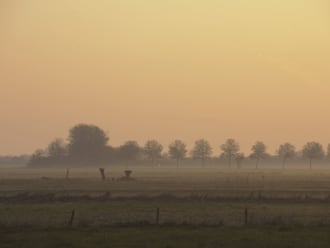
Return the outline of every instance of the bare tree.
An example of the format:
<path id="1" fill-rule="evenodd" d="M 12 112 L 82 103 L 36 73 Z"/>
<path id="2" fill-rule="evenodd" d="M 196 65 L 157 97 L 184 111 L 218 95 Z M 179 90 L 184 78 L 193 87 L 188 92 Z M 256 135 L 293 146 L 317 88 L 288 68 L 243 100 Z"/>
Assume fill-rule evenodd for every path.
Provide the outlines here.
<path id="1" fill-rule="evenodd" d="M 244 153 L 236 153 L 234 158 L 235 158 L 236 163 L 238 168 L 242 167 L 241 166 L 242 161 L 246 158 L 245 157 Z"/>
<path id="2" fill-rule="evenodd" d="M 321 159 L 323 158 L 325 154 L 323 148 L 321 144 L 317 142 L 309 142 L 305 144 L 303 148 L 303 155 L 304 157 L 309 159 L 310 170 L 311 168 L 312 170 L 312 160 L 315 159 Z"/>
<path id="3" fill-rule="evenodd" d="M 295 146 L 289 143 L 285 143 L 281 145 L 280 145 L 278 150 L 277 153 L 282 159 L 282 168 L 284 168 L 285 164 L 288 159 L 291 159 L 295 157 L 296 153 L 296 151 Z"/>
<path id="4" fill-rule="evenodd" d="M 211 156 L 212 152 L 212 148 L 207 140 L 203 139 L 201 139 L 196 141 L 193 149 L 191 152 L 192 157 L 195 159 L 200 159 L 201 161 L 202 166 L 204 167 L 205 163 L 205 160 Z"/>
<path id="5" fill-rule="evenodd" d="M 156 159 L 161 158 L 161 153 L 163 149 L 163 147 L 158 141 L 154 140 L 150 140 L 146 142 L 144 147 L 144 151 L 146 155 L 152 162 L 152 164 L 154 164 L 156 160 Z"/>
<path id="6" fill-rule="evenodd" d="M 251 150 L 252 152 L 249 158 L 256 159 L 256 169 L 258 169 L 258 167 L 260 160 L 265 158 L 269 155 L 266 152 L 266 146 L 263 142 L 259 141 L 258 141 L 252 146 Z"/>
<path id="7" fill-rule="evenodd" d="M 169 145 L 169 154 L 171 158 L 176 160 L 176 163 L 178 167 L 180 161 L 185 158 L 187 151 L 186 146 L 187 145 L 180 140 L 175 140 L 174 142 Z"/>
<path id="8" fill-rule="evenodd" d="M 230 167 L 231 165 L 232 160 L 239 151 L 240 148 L 238 142 L 237 142 L 233 139 L 227 139 L 225 143 L 220 146 L 220 148 L 223 152 L 221 156 L 222 156 L 228 159 L 228 163 Z"/>

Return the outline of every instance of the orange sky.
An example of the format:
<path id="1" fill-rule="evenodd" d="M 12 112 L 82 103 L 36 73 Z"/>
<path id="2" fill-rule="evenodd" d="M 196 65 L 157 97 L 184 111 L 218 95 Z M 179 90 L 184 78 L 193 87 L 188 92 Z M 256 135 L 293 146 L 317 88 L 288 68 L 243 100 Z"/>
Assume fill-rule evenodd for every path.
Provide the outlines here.
<path id="1" fill-rule="evenodd" d="M 111 145 L 118 145 L 131 138 L 143 144 L 149 138 L 159 139 L 166 147 L 173 139 L 180 138 L 190 145 L 198 138 L 207 138 L 214 147 L 216 154 L 220 153 L 218 146 L 228 137 L 237 138 L 246 153 L 256 140 L 264 140 L 272 153 L 281 142 L 290 141 L 300 148 L 305 141 L 316 140 L 326 145 L 330 140 L 330 5 L 328 0 L 223 0 L 219 1 L 211 0 L 98 0 L 0 0 L 0 154 L 29 153 L 44 147 L 55 137 L 66 137 L 69 128 L 78 123 L 93 123 L 108 131 Z"/>

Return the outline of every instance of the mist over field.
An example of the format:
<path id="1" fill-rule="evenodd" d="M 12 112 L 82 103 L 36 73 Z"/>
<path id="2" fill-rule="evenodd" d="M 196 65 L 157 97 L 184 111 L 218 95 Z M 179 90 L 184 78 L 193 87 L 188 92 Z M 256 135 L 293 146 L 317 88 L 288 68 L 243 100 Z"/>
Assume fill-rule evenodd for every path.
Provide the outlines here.
<path id="1" fill-rule="evenodd" d="M 233 1 L 191 0 L 116 0 L 100 1 L 78 0 L 0 0 L 0 247 L 80 247 L 212 248 L 223 247 L 330 247 L 330 118 L 329 111 L 330 73 L 330 5 L 328 0 L 237 0 Z"/>

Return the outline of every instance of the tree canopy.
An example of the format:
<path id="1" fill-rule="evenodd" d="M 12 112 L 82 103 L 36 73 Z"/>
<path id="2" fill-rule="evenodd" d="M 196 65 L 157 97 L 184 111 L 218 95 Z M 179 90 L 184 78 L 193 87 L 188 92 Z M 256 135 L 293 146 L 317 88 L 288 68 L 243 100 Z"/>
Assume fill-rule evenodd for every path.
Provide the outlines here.
<path id="1" fill-rule="evenodd" d="M 288 159 L 293 159 L 296 153 L 295 148 L 295 146 L 289 143 L 285 143 L 281 145 L 280 146 L 277 152 L 277 153 L 282 159 L 282 164 L 283 168 L 285 164 L 287 160 Z"/>
<path id="2" fill-rule="evenodd" d="M 192 157 L 195 159 L 200 159 L 203 167 L 205 164 L 205 160 L 211 156 L 212 152 L 212 148 L 208 141 L 204 139 L 200 139 L 196 141 L 193 149 L 191 152 Z"/>
<path id="3" fill-rule="evenodd" d="M 169 154 L 171 158 L 176 160 L 177 161 L 177 165 L 179 165 L 180 160 L 184 159 L 186 155 L 187 152 L 186 145 L 183 141 L 179 140 L 175 140 L 174 142 L 169 145 Z"/>
<path id="4" fill-rule="evenodd" d="M 149 159 L 152 161 L 153 165 L 157 159 L 161 158 L 161 153 L 163 149 L 163 147 L 158 141 L 154 140 L 148 140 L 145 144 L 144 148 L 144 152 L 148 159 Z"/>
<path id="5" fill-rule="evenodd" d="M 69 138 L 68 151 L 69 155 L 73 160 L 77 162 L 88 163 L 94 161 L 96 162 L 101 161 L 104 157 L 104 155 L 109 138 L 104 131 L 100 128 L 94 125 L 78 124 L 71 129 L 69 133 Z"/>
<path id="6" fill-rule="evenodd" d="M 252 152 L 250 156 L 251 158 L 256 159 L 256 167 L 257 169 L 260 161 L 260 160 L 265 158 L 269 155 L 266 152 L 266 146 L 263 142 L 259 141 L 258 141 L 252 146 L 251 150 Z"/>
<path id="7" fill-rule="evenodd" d="M 48 145 L 47 150 L 48 156 L 54 158 L 61 158 L 66 156 L 67 154 L 67 147 L 63 140 L 58 138 L 57 138 Z"/>
<path id="8" fill-rule="evenodd" d="M 220 149 L 224 152 L 221 155 L 224 157 L 228 159 L 229 167 L 231 164 L 232 160 L 239 151 L 240 150 L 239 143 L 237 142 L 233 139 L 227 139 L 225 143 L 220 146 Z"/>
<path id="9" fill-rule="evenodd" d="M 130 161 L 137 160 L 141 153 L 141 149 L 136 141 L 127 141 L 122 145 L 120 146 L 118 150 L 119 150 L 119 155 L 121 158 L 125 158 L 125 159 Z"/>
<path id="10" fill-rule="evenodd" d="M 225 161 L 221 158 L 227 158 L 229 166 L 234 160 L 239 168 L 246 156 L 240 150 L 239 143 L 233 139 L 227 139 L 220 147 L 222 152 L 220 157 L 212 157 L 212 148 L 209 142 L 203 138 L 195 141 L 193 149 L 190 152 L 190 156 L 187 156 L 187 145 L 181 140 L 177 139 L 168 145 L 168 151 L 163 152 L 163 145 L 156 140 L 152 139 L 147 141 L 142 148 L 136 141 L 130 140 L 117 147 L 114 147 L 108 144 L 109 138 L 105 131 L 95 125 L 79 124 L 72 127 L 66 140 L 58 138 L 51 141 L 47 147 L 43 149 L 39 149 L 28 158 L 28 165 L 31 166 L 72 166 L 87 165 L 96 166 L 109 164 L 144 164 L 146 158 L 152 161 L 153 165 L 158 159 L 160 163 L 167 164 L 171 164 L 175 161 L 178 166 L 184 160 L 183 164 L 190 164 L 192 159 L 196 159 L 200 160 L 203 167 L 207 159 L 212 158 L 212 163 L 217 163 L 220 165 Z M 266 151 L 267 147 L 263 142 L 258 141 L 252 146 L 249 158 L 254 159 L 256 168 L 257 168 L 261 159 L 269 158 L 269 162 L 273 164 L 281 159 L 283 168 L 287 160 L 295 157 L 300 158 L 309 158 L 311 168 L 313 159 L 320 159 L 325 157 L 330 158 L 330 143 L 327 147 L 327 152 L 324 151 L 322 145 L 317 142 L 309 142 L 304 145 L 303 149 L 297 152 L 295 146 L 287 142 L 280 145 L 275 155 L 268 155 Z M 297 158 L 296 162 L 300 161 Z"/>
<path id="11" fill-rule="evenodd" d="M 317 142 L 307 142 L 303 148 L 303 155 L 304 157 L 309 159 L 310 169 L 312 168 L 312 160 L 315 159 L 319 159 L 323 158 L 325 153 L 324 152 L 323 148 L 321 144 Z"/>

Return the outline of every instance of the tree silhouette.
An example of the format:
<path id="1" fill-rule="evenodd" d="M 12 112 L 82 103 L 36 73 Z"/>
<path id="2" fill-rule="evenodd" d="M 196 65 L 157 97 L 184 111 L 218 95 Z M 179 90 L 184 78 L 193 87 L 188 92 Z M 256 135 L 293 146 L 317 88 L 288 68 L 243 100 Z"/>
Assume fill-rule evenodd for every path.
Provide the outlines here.
<path id="1" fill-rule="evenodd" d="M 39 165 L 44 162 L 45 158 L 47 157 L 47 153 L 46 151 L 41 149 L 37 149 L 31 156 L 28 162 L 29 167 L 30 166 Z"/>
<path id="2" fill-rule="evenodd" d="M 195 159 L 200 159 L 201 161 L 202 166 L 204 167 L 206 158 L 209 158 L 212 153 L 212 149 L 208 141 L 204 139 L 201 139 L 196 141 L 193 149 L 191 152 L 192 157 Z"/>
<path id="3" fill-rule="evenodd" d="M 252 152 L 249 158 L 256 159 L 256 169 L 258 169 L 258 167 L 260 160 L 265 158 L 269 155 L 266 152 L 266 147 L 264 143 L 260 141 L 258 141 L 252 146 L 251 150 Z"/>
<path id="4" fill-rule="evenodd" d="M 237 142 L 233 139 L 227 139 L 225 143 L 220 146 L 220 148 L 223 152 L 221 156 L 223 156 L 228 159 L 228 163 L 230 167 L 231 165 L 232 160 L 239 151 L 240 148 L 238 142 Z"/>
<path id="5" fill-rule="evenodd" d="M 48 155 L 50 158 L 55 159 L 59 159 L 65 157 L 67 154 L 67 147 L 63 140 L 58 138 L 57 138 L 49 144 L 47 149 Z"/>
<path id="6" fill-rule="evenodd" d="M 236 153 L 234 157 L 238 168 L 242 167 L 241 166 L 242 161 L 246 158 L 245 157 L 244 153 Z"/>
<path id="7" fill-rule="evenodd" d="M 68 148 L 69 156 L 76 162 L 90 163 L 91 162 L 99 162 L 103 160 L 107 149 L 107 143 L 109 139 L 105 132 L 97 126 L 93 125 L 82 124 L 78 124 L 71 129 L 69 133 L 69 141 Z"/>
<path id="8" fill-rule="evenodd" d="M 288 159 L 294 158 L 295 154 L 296 154 L 295 147 L 295 146 L 289 143 L 285 143 L 281 145 L 280 145 L 278 150 L 277 153 L 282 159 L 282 168 L 284 168 L 285 164 Z"/>
<path id="9" fill-rule="evenodd" d="M 156 159 L 161 158 L 161 153 L 163 149 L 163 147 L 158 141 L 154 140 L 150 140 L 146 142 L 144 148 L 144 152 L 148 158 L 149 159 L 153 162 L 151 163 L 154 164 L 156 160 Z"/>
<path id="10" fill-rule="evenodd" d="M 174 142 L 169 145 L 169 154 L 171 158 L 176 160 L 177 167 L 179 164 L 180 160 L 184 159 L 186 155 L 187 151 L 186 146 L 187 145 L 180 140 L 175 140 Z"/>
<path id="11" fill-rule="evenodd" d="M 136 141 L 128 141 L 123 144 L 123 145 L 119 147 L 119 156 L 125 160 L 130 161 L 132 161 L 137 160 L 140 154 L 142 149 L 141 149 Z"/>
<path id="12" fill-rule="evenodd" d="M 303 155 L 304 157 L 309 159 L 310 170 L 311 168 L 312 170 L 312 160 L 315 159 L 320 159 L 324 157 L 324 152 L 323 148 L 321 144 L 317 142 L 309 142 L 305 144 L 303 148 Z"/>

